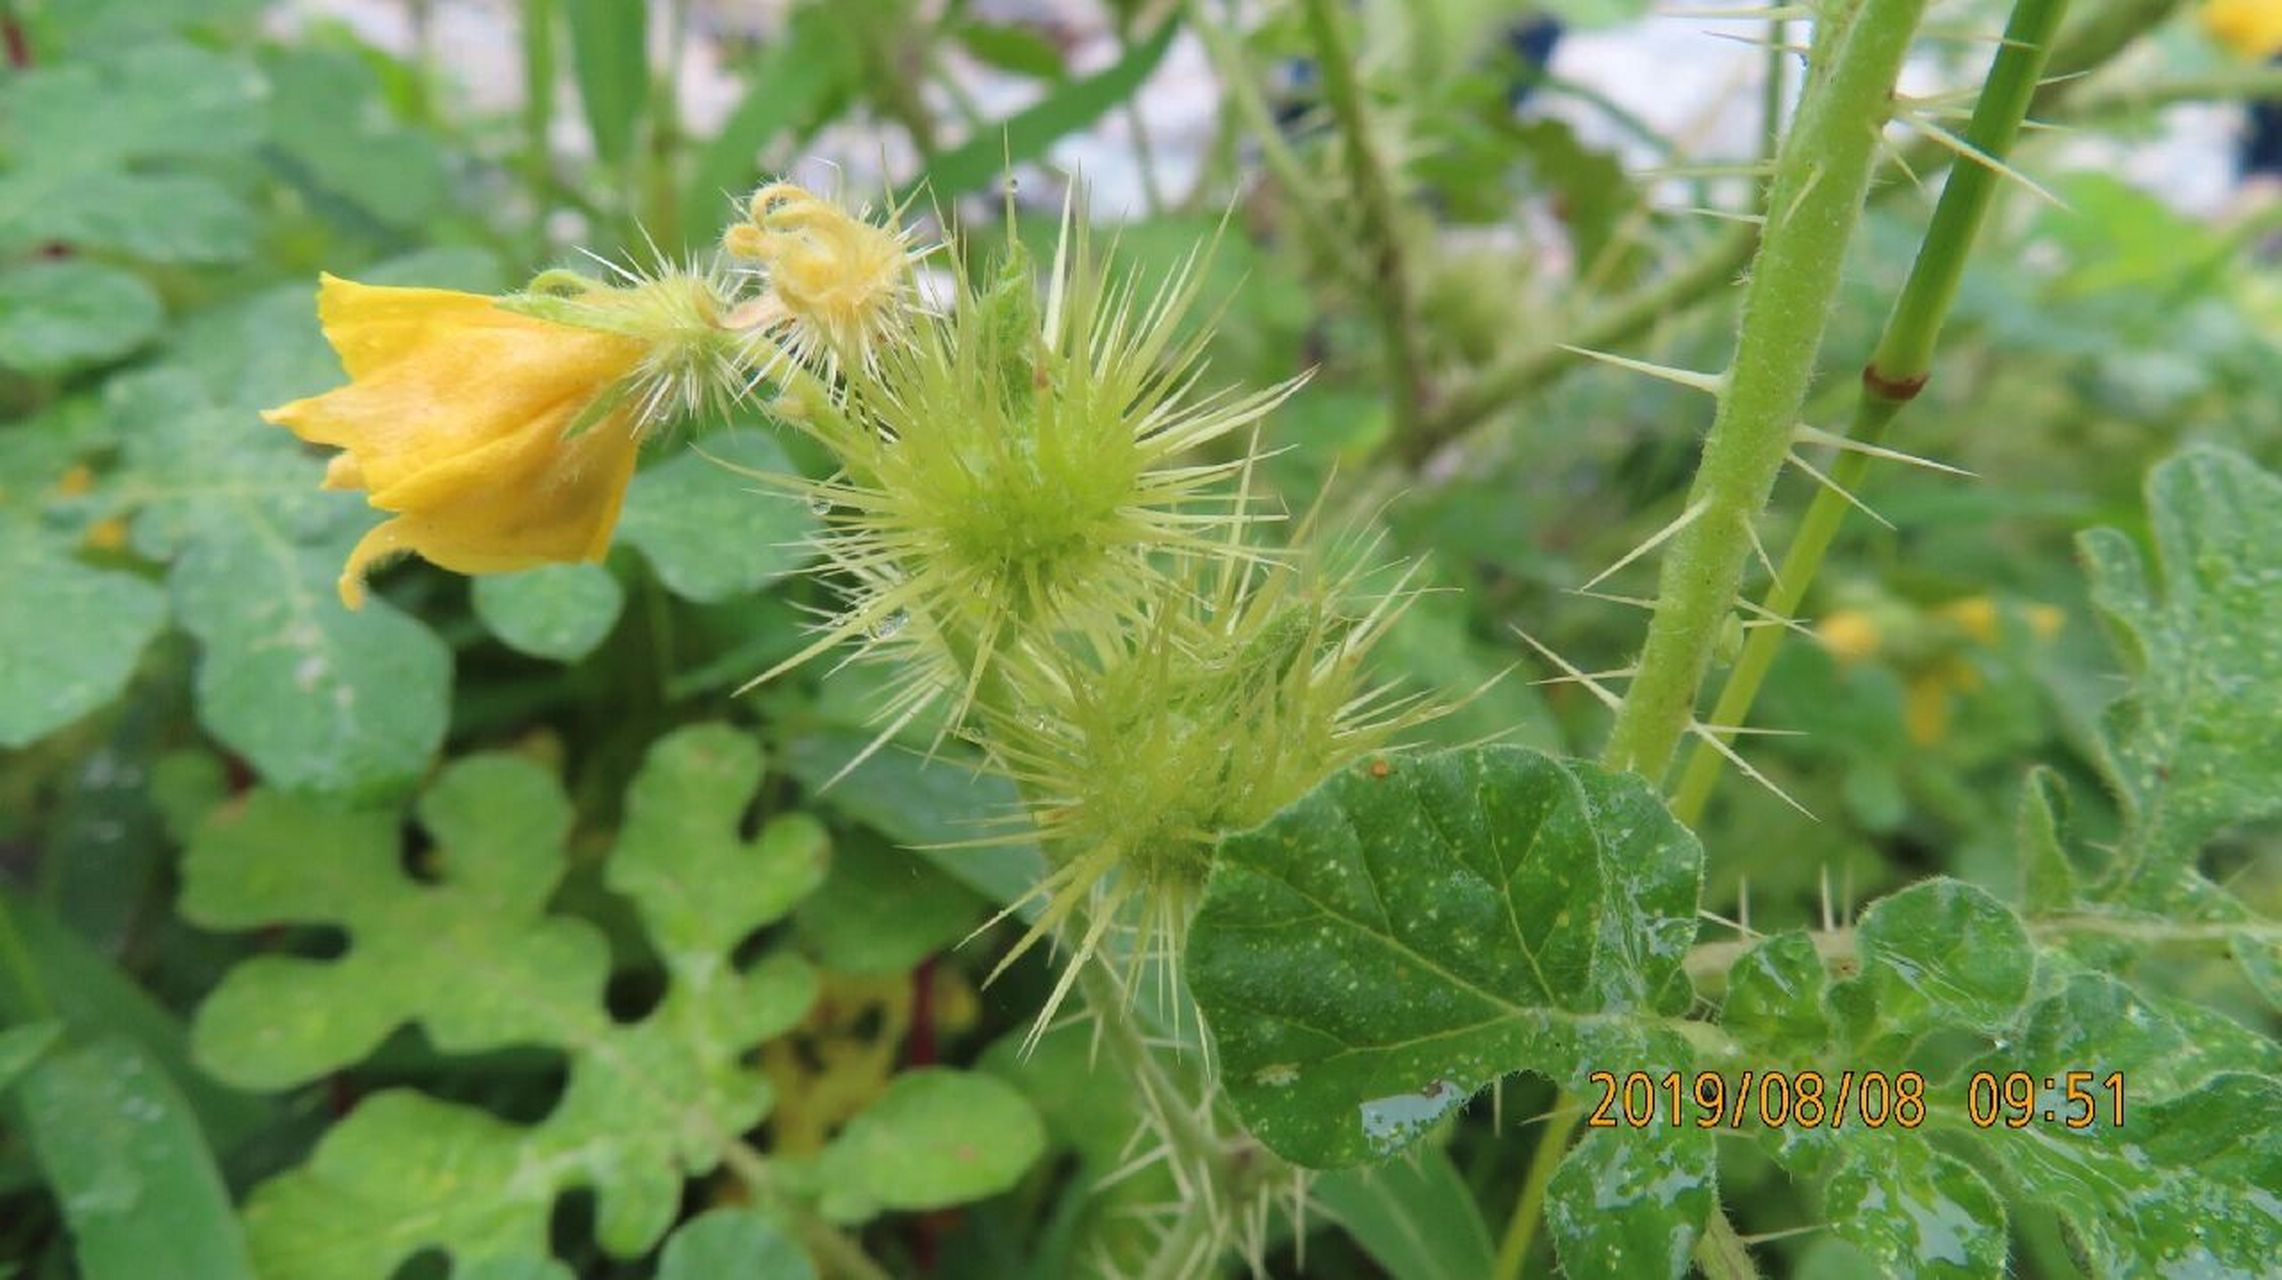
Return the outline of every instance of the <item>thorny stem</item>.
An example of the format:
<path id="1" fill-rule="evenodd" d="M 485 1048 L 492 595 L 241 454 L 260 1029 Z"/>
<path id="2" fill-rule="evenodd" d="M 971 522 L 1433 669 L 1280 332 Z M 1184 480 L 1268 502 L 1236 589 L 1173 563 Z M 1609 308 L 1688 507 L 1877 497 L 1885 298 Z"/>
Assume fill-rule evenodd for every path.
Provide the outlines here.
<path id="1" fill-rule="evenodd" d="M 1931 374 L 1934 347 L 1959 287 L 1970 252 L 1989 211 L 2001 175 L 1988 163 L 1966 162 L 1951 173 L 1877 349 L 1865 369 L 1850 435 L 1863 444 L 1877 445 L 1898 413 L 1922 388 Z M 2017 139 L 2069 0 L 2018 0 L 1964 136 L 1967 143 L 1992 161 L 2003 162 Z M 1868 454 L 1846 450 L 1829 468 L 1834 487 L 1818 489 L 1762 605 L 1766 616 L 1792 617 L 1852 504 L 1838 491 L 1855 492 L 1874 461 Z M 1781 647 L 1783 628 L 1766 627 L 1750 636 L 1716 703 L 1710 723 L 1725 726 L 1742 724 Z M 1722 756 L 1707 744 L 1698 744 L 1673 795 L 1672 810 L 1683 823 L 1697 823 L 1720 773 Z"/>
<path id="2" fill-rule="evenodd" d="M 1087 957 L 1078 976 L 1078 989 L 1101 1023 L 1100 1048 L 1141 1093 L 1144 1106 L 1158 1117 L 1178 1168 L 1211 1169 L 1222 1162 L 1223 1143 L 1185 1104 L 1185 1093 L 1165 1070 L 1132 1016 L 1132 1001 L 1098 957 Z"/>
<path id="3" fill-rule="evenodd" d="M 1757 229 L 1739 223 L 1680 267 L 1636 293 L 1621 299 L 1565 337 L 1570 347 L 1601 351 L 1624 344 L 1733 282 L 1749 261 L 1758 241 Z M 1414 466 L 1473 433 L 1496 425 L 1490 421 L 1501 409 L 1552 381 L 1581 358 L 1561 345 L 1524 346 L 1465 381 L 1445 390 L 1418 430 L 1397 442 L 1402 460 Z M 2032 105 L 2043 119 L 2066 106 L 2072 118 L 2084 83 L 2082 74 L 2102 66 L 2134 39 L 2169 17 L 2183 0 L 2115 0 L 2069 30 L 2050 60 L 2051 72 Z M 1955 157 L 1936 142 L 1922 141 L 1903 151 L 1900 162 L 1922 178 L 1942 169 Z M 2103 93 L 2096 109 L 2106 110 L 2113 102 Z M 1906 186 L 1887 186 L 1881 194 L 1912 189 Z"/>
<path id="4" fill-rule="evenodd" d="M 1428 387 L 1415 316 L 1415 290 L 1402 245 L 1399 211 L 1391 179 L 1371 136 L 1353 51 L 1336 0 L 1304 0 L 1303 9 L 1310 37 L 1316 49 L 1327 98 L 1344 143 L 1349 183 L 1354 189 L 1374 276 L 1367 293 L 1379 320 L 1390 378 L 1396 390 L 1396 426 L 1399 434 L 1410 435 L 1427 408 Z"/>
<path id="5" fill-rule="evenodd" d="M 1565 1090 L 1558 1094 L 1546 1116 L 1526 1174 L 1524 1184 L 1500 1242 L 1492 1273 L 1493 1280 L 1518 1280 L 1526 1263 L 1552 1177 L 1584 1110 Z"/>
<path id="6" fill-rule="evenodd" d="M 1693 716 L 1697 693 L 1740 582 L 1756 521 L 1788 454 L 1839 281 L 1846 249 L 1862 211 L 1893 86 L 1927 0 L 1864 0 L 1858 16 L 1835 46 L 1818 41 L 1817 60 L 1825 66 L 1802 103 L 1777 167 L 1765 234 L 1745 294 L 1738 342 L 1688 503 L 1699 514 L 1672 539 L 1645 648 L 1603 761 L 1660 780 Z"/>
<path id="7" fill-rule="evenodd" d="M 1139 1023 L 1133 1003 L 1103 961 L 1095 955 L 1074 955 L 1068 963 L 1077 964 L 1076 989 L 1098 1022 L 1100 1049 L 1131 1085 L 1148 1119 L 1153 1119 L 1169 1149 L 1169 1167 L 1202 1177 L 1207 1185 L 1189 1187 L 1176 1224 L 1161 1244 L 1149 1274 L 1156 1275 L 1166 1266 L 1184 1267 L 1187 1257 L 1208 1241 L 1221 1203 L 1229 1164 L 1225 1147 L 1153 1051 Z M 974 700 L 978 707 L 1007 704 L 1012 694 L 996 664 L 986 664 Z M 941 635 L 959 669 L 975 670 L 974 639 L 956 627 L 944 627 Z M 1064 926 L 1082 935 L 1088 926 L 1083 912 L 1073 912 Z M 1027 789 L 1016 785 L 1024 806 L 1035 807 Z M 1187 1274 L 1177 1269 L 1163 1275 Z"/>
<path id="8" fill-rule="evenodd" d="M 1156 1253 L 1143 1275 L 1145 1280 L 1188 1280 L 1196 1275 L 1212 1273 L 1213 1228 L 1210 1216 L 1205 1207 L 1192 1199 L 1183 1208 L 1164 1238 L 1159 1242 Z"/>

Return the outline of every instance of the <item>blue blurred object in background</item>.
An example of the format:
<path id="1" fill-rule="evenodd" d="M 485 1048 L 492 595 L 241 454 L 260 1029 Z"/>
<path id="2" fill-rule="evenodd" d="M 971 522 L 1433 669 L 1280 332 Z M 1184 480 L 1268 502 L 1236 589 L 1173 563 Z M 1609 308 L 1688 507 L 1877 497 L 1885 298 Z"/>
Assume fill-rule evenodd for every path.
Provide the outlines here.
<path id="1" fill-rule="evenodd" d="M 1548 66 L 1553 52 L 1563 32 L 1562 24 L 1556 18 L 1541 17 L 1517 23 L 1507 30 L 1507 45 L 1523 62 L 1523 74 L 1511 91 L 1509 101 L 1517 108 L 1526 101 Z"/>
<path id="2" fill-rule="evenodd" d="M 1517 109 L 1526 102 L 1544 75 L 1564 28 L 1556 18 L 1540 16 L 1516 21 L 1505 30 L 1505 46 L 1519 59 L 1520 69 L 1508 91 L 1508 103 Z M 1320 104 L 1320 74 L 1313 58 L 1292 57 L 1277 64 L 1269 81 L 1269 96 L 1277 126 L 1288 135 L 1297 134 L 1310 112 Z"/>
<path id="3" fill-rule="evenodd" d="M 2251 103 L 2249 109 L 2249 131 L 2241 152 L 2241 166 L 2244 177 L 2264 175 L 2282 177 L 2282 100 L 2267 100 Z M 2273 60 L 2276 66 L 2282 66 L 2282 55 Z"/>

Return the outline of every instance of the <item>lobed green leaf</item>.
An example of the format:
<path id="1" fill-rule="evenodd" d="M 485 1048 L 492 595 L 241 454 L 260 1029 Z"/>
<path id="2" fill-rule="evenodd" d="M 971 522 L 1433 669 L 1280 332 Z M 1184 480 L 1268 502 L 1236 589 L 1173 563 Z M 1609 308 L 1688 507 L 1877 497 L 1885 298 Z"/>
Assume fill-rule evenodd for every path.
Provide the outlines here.
<path id="1" fill-rule="evenodd" d="M 317 1280 L 384 1280 L 411 1253 L 438 1247 L 462 1261 L 543 1254 L 554 1200 L 575 1186 L 596 1192 L 598 1241 L 617 1257 L 652 1247 L 678 1215 L 684 1179 L 714 1169 L 727 1147 L 766 1116 L 774 1095 L 746 1054 L 799 1021 L 815 997 L 815 977 L 801 959 L 780 949 L 743 968 L 731 961 L 749 934 L 783 917 L 824 875 L 824 830 L 805 815 L 778 815 L 749 841 L 737 833 L 762 776 L 755 742 L 724 726 L 697 726 L 660 740 L 628 792 L 625 822 L 604 872 L 607 886 L 630 901 L 666 973 L 666 994 L 645 1019 L 620 1024 L 603 1007 L 609 951 L 594 925 L 545 912 L 561 876 L 570 812 L 557 784 L 534 764 L 509 756 L 476 757 L 453 764 L 419 802 L 419 821 L 433 839 L 432 884 L 408 876 L 399 862 L 398 816 L 259 790 L 238 815 L 218 814 L 196 841 L 185 864 L 184 914 L 220 929 L 293 922 L 340 929 L 348 947 L 334 960 L 265 955 L 239 965 L 198 1012 L 199 1057 L 222 1077 L 271 1088 L 311 1078 L 360 1059 L 396 1027 L 416 1023 L 442 1052 L 469 1053 L 521 1045 L 558 1048 L 571 1060 L 565 1095 L 541 1123 L 524 1127 L 404 1089 L 378 1094 L 328 1133 L 307 1164 L 257 1188 L 245 1211 L 255 1255 L 268 1272 Z"/>

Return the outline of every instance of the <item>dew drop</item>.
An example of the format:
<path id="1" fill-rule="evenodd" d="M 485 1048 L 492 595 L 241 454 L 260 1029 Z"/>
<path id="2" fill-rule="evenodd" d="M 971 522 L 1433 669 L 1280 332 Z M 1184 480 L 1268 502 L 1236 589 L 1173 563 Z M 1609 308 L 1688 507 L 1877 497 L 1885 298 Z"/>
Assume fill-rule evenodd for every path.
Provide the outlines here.
<path id="1" fill-rule="evenodd" d="M 829 498 L 821 492 L 812 492 L 807 499 L 807 506 L 811 513 L 819 517 L 827 515 L 832 511 L 833 505 Z"/>
<path id="2" fill-rule="evenodd" d="M 907 609 L 898 608 L 878 619 L 870 626 L 870 635 L 877 640 L 888 640 L 900 633 L 908 624 L 910 615 Z"/>

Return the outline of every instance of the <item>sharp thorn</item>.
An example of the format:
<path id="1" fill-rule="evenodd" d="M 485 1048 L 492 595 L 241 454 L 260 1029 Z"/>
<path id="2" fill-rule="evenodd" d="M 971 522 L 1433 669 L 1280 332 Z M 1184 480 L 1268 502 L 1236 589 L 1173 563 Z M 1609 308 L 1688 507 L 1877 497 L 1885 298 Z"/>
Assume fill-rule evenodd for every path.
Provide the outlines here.
<path id="1" fill-rule="evenodd" d="M 1756 556 L 1768 574 L 1771 583 L 1779 588 L 1781 584 L 1780 575 L 1754 525 L 1748 516 L 1743 516 L 1742 523 Z"/>
<path id="2" fill-rule="evenodd" d="M 1828 475 L 1800 457 L 1796 450 L 1792 450 L 1787 455 L 1791 463 L 1799 468 L 1828 490 L 1848 503 L 1881 526 L 1891 531 L 1896 528 L 1893 524 Z"/>
<path id="3" fill-rule="evenodd" d="M 1561 669 L 1595 696 L 1601 702 L 1612 710 L 1621 708 L 1622 700 L 1617 695 L 1601 686 L 1591 675 L 1583 672 L 1529 634 L 1516 627 L 1515 633 L 1552 663 Z"/>
<path id="4" fill-rule="evenodd" d="M 1708 500 L 1700 499 L 1672 521 L 1586 583 L 1582 589 L 1589 589 L 1679 533 L 1701 515 L 1708 505 Z"/>
<path id="5" fill-rule="evenodd" d="M 1555 344 L 1564 351 L 1712 395 L 1716 398 L 1725 392 L 1727 381 L 1724 374 L 1710 374 L 1647 362 L 1567 344 Z"/>
<path id="6" fill-rule="evenodd" d="M 1962 159 L 1979 164 L 2000 176 L 2015 181 L 2035 195 L 2061 210 L 2070 210 L 2066 202 L 2010 166 L 1922 116 L 1904 113 L 1900 118 Z"/>
<path id="7" fill-rule="evenodd" d="M 1699 724 L 1691 724 L 1688 731 L 1704 742 L 1746 776 L 1773 794 L 1795 810 L 1812 820 L 1819 821 L 1813 813 L 1760 772 L 1714 732 Z"/>
<path id="8" fill-rule="evenodd" d="M 1801 442 L 1822 445 L 1967 478 L 1978 478 L 1974 472 L 1903 452 L 1859 441 L 1802 423 L 1794 428 L 1794 439 Z"/>

